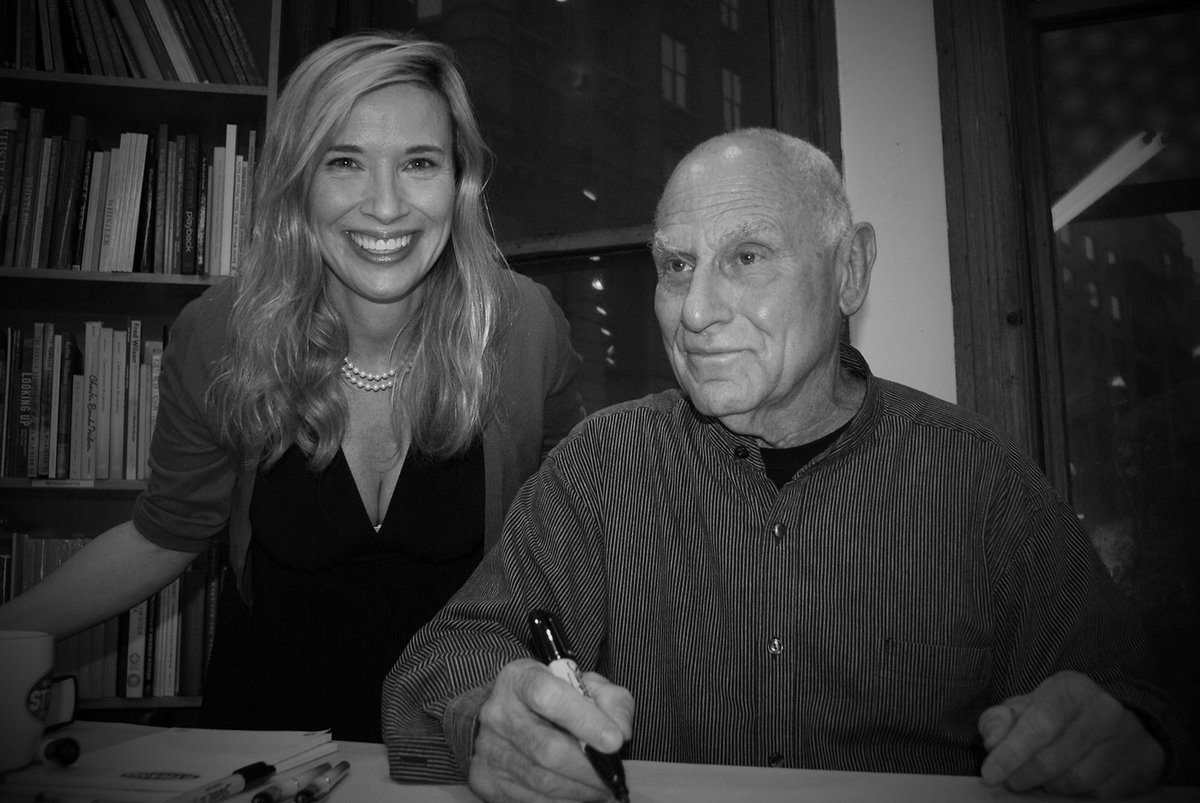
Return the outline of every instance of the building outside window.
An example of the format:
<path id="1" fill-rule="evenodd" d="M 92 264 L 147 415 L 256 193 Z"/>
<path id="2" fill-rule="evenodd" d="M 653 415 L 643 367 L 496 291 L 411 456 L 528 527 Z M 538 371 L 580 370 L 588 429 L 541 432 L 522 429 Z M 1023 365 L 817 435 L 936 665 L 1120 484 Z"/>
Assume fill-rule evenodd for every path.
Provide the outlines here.
<path id="1" fill-rule="evenodd" d="M 726 68 L 722 68 L 722 90 L 724 121 L 726 130 L 732 131 L 741 127 L 741 77 Z"/>
<path id="2" fill-rule="evenodd" d="M 687 108 L 687 81 L 688 71 L 686 46 L 664 32 L 661 36 L 661 71 L 662 95 L 664 100 L 681 108 Z"/>

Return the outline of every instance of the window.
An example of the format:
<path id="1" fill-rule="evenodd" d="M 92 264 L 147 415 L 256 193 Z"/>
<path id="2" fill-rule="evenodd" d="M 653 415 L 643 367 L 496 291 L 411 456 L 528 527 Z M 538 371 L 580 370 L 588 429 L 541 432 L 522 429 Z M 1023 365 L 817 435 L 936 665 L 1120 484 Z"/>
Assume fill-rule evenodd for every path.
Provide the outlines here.
<path id="1" fill-rule="evenodd" d="M 1111 250 L 1107 252 L 1107 264 L 1111 265 L 1115 265 L 1117 261 L 1117 257 L 1115 253 Z"/>
<path id="2" fill-rule="evenodd" d="M 417 10 L 417 17 L 421 20 L 425 20 L 442 14 L 442 0 L 414 0 Z"/>
<path id="3" fill-rule="evenodd" d="M 661 36 L 661 46 L 662 60 L 661 65 L 662 87 L 662 96 L 664 100 L 681 108 L 687 108 L 687 51 L 684 45 L 664 32 Z"/>
<path id="4" fill-rule="evenodd" d="M 1095 261 L 1095 244 L 1093 239 L 1086 234 L 1083 239 L 1085 256 L 1088 261 Z"/>
<path id="5" fill-rule="evenodd" d="M 722 93 L 725 130 L 731 131 L 741 127 L 741 79 L 737 74 L 723 67 L 722 72 Z"/>
<path id="6" fill-rule="evenodd" d="M 1091 282 L 1089 281 L 1086 286 L 1088 305 L 1095 309 L 1099 309 L 1100 305 L 1100 292 L 1098 287 L 1095 282 Z"/>
<path id="7" fill-rule="evenodd" d="M 720 0 L 720 16 L 721 24 L 726 28 L 732 31 L 739 31 L 739 0 Z"/>
<path id="8" fill-rule="evenodd" d="M 1113 294 L 1110 298 L 1110 313 L 1113 320 L 1119 322 L 1121 319 L 1121 306 L 1119 297 Z"/>

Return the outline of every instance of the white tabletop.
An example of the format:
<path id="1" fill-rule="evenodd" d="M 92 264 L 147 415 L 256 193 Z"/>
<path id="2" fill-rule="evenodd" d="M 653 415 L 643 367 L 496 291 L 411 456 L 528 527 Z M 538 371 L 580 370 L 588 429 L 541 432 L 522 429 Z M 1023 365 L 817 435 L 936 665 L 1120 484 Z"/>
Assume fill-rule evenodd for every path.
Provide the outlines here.
<path id="1" fill-rule="evenodd" d="M 764 803 L 768 801 L 803 801 L 807 803 L 931 803 L 1019 801 L 1033 802 L 1068 801 L 1079 803 L 1080 799 L 1043 795 L 1020 795 L 986 787 L 975 777 L 777 769 L 632 761 L 624 762 L 632 803 Z M 479 801 L 465 785 L 414 785 L 397 783 L 389 778 L 385 748 L 382 744 L 339 741 L 337 752 L 322 761 L 350 761 L 350 773 L 326 799 L 330 803 L 386 803 L 390 801 L 430 803 Z M 78 739 L 86 751 L 136 737 L 150 730 L 144 726 L 77 722 L 67 731 Z M 1150 794 L 1124 799 L 1130 803 L 1197 803 L 1200 799 L 1200 787 L 1163 787 Z M 249 803 L 253 790 L 228 799 L 229 803 Z"/>

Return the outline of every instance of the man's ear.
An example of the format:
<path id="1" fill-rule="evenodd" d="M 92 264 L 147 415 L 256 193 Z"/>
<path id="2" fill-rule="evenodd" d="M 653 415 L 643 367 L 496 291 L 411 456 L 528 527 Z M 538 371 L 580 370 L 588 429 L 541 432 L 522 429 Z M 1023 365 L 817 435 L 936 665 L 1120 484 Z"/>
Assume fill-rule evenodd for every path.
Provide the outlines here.
<path id="1" fill-rule="evenodd" d="M 861 222 L 853 225 L 839 243 L 836 262 L 838 274 L 840 307 L 843 314 L 848 317 L 857 312 L 864 302 L 867 296 L 873 264 L 876 256 L 876 241 L 873 227 L 868 222 Z"/>

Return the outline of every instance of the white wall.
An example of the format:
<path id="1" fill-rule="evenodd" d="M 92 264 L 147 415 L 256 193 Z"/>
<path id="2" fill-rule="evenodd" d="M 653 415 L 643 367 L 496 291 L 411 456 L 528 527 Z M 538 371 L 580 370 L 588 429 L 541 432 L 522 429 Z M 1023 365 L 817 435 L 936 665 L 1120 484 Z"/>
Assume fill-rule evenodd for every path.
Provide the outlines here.
<path id="1" fill-rule="evenodd" d="M 877 233 L 878 253 L 867 303 L 851 321 L 852 341 L 863 353 L 875 374 L 907 384 L 953 402 L 956 398 L 945 193 L 932 0 L 835 0 L 842 140 L 845 180 L 855 219 L 871 221 Z"/>

